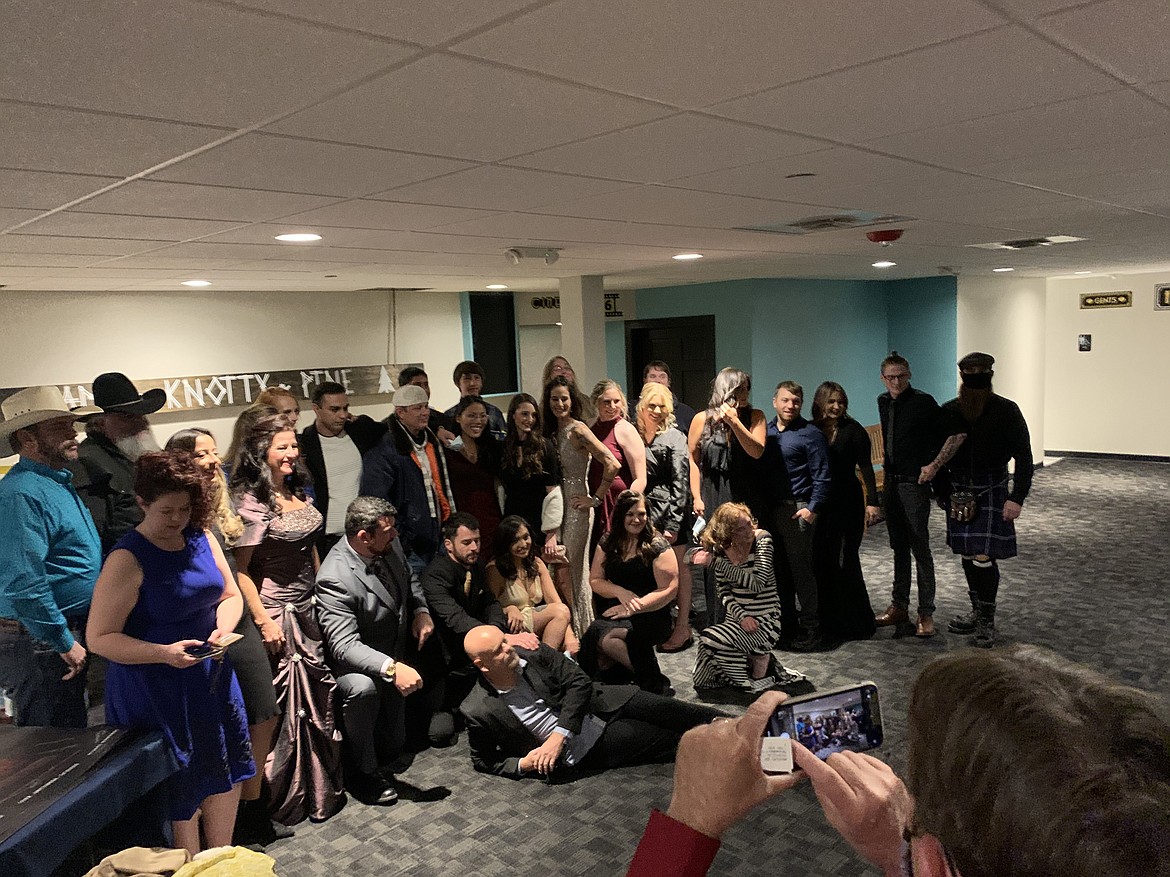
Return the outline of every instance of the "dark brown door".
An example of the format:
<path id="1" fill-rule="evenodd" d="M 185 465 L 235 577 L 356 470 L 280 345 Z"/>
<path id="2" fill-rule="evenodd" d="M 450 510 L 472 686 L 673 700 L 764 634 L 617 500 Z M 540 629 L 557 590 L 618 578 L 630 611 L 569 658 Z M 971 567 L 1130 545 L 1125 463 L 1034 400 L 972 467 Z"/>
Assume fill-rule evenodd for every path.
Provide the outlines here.
<path id="1" fill-rule="evenodd" d="M 715 317 L 711 315 L 702 316 L 626 321 L 627 385 L 632 405 L 641 389 L 643 369 L 648 362 L 659 359 L 668 363 L 671 371 L 672 389 L 679 398 L 697 411 L 705 410 L 709 398 L 711 382 L 715 374 Z"/>

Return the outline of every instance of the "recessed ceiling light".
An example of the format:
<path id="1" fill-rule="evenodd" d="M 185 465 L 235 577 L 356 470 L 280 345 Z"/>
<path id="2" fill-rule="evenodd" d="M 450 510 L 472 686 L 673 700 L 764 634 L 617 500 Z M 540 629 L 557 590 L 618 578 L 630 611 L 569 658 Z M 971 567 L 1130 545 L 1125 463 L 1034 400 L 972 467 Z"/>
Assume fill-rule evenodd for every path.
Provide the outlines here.
<path id="1" fill-rule="evenodd" d="M 882 260 L 872 263 L 872 267 L 879 268 L 888 268 L 896 266 L 896 262 L 888 260 Z"/>
<path id="2" fill-rule="evenodd" d="M 554 324 L 559 327 L 563 325 L 561 321 L 558 321 Z"/>
<path id="3" fill-rule="evenodd" d="M 1074 272 L 1074 274 L 1079 275 L 1086 275 L 1092 273 L 1091 271 L 1087 270 L 1081 270 L 1083 271 L 1078 271 Z"/>
<path id="4" fill-rule="evenodd" d="M 697 253 L 682 253 L 672 256 L 672 259 L 679 261 L 691 261 L 703 258 L 703 254 Z"/>
<path id="5" fill-rule="evenodd" d="M 1014 271 L 1015 269 L 1011 267 L 999 267 L 992 269 L 994 273 L 1005 273 Z"/>
<path id="6" fill-rule="evenodd" d="M 210 281 L 204 280 L 190 280 L 186 281 L 182 281 L 181 284 L 190 287 L 204 287 L 212 285 Z"/>
<path id="7" fill-rule="evenodd" d="M 491 290 L 507 290 L 509 287 L 506 285 L 496 283 L 498 284 L 490 284 L 486 286 L 486 289 Z"/>
<path id="8" fill-rule="evenodd" d="M 313 233 L 288 233 L 275 236 L 275 240 L 286 242 L 308 242 L 321 240 L 322 238 L 319 234 Z"/>

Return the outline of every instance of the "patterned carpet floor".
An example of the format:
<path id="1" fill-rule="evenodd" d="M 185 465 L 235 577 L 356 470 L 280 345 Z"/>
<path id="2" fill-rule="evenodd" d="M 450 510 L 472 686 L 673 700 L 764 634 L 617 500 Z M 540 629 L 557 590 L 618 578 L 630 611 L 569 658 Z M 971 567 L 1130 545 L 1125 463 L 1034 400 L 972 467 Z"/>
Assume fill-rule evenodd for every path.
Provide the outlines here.
<path id="1" fill-rule="evenodd" d="M 282 877 L 426 875 L 607 875 L 624 873 L 652 806 L 665 807 L 670 797 L 672 766 L 650 766 L 597 775 L 563 787 L 489 777 L 472 772 L 464 738 L 452 749 L 422 752 L 399 778 L 404 800 L 387 809 L 353 802 L 327 823 L 299 825 L 296 836 L 269 847 Z M 1170 556 L 1164 536 L 1170 490 L 1170 464 L 1065 458 L 1040 470 L 1018 526 L 1021 557 L 1004 562 L 998 625 L 1003 641 L 1039 643 L 1129 684 L 1170 695 L 1170 602 L 1164 582 Z M 871 640 L 812 655 L 778 654 L 783 662 L 805 672 L 818 689 L 873 678 L 881 690 L 887 738 L 881 755 L 900 771 L 904 766 L 905 715 L 909 685 L 924 663 L 947 650 L 965 647 L 966 639 L 945 634 L 945 619 L 967 607 L 966 587 L 958 561 L 945 546 L 943 516 L 936 509 L 931 522 L 938 577 L 937 617 L 943 632 L 928 642 L 883 629 Z M 877 873 L 863 864 L 827 825 L 809 789 L 801 787 L 765 805 L 727 833 L 711 873 L 742 876 L 779 874 L 850 875 Z M 869 532 L 861 554 L 873 606 L 879 612 L 888 604 L 892 562 L 883 524 Z M 681 698 L 695 699 L 689 682 L 694 650 L 661 659 Z"/>

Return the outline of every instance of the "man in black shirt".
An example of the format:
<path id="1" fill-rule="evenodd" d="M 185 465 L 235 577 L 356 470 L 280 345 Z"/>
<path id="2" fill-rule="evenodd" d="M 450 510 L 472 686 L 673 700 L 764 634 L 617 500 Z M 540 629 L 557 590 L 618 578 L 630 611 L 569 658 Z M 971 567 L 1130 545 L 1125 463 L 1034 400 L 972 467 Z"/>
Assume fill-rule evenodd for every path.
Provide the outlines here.
<path id="1" fill-rule="evenodd" d="M 894 576 L 891 605 L 875 619 L 880 627 L 908 622 L 911 579 L 911 555 L 915 561 L 918 587 L 918 612 L 916 635 L 925 638 L 935 635 L 933 620 L 935 589 L 934 562 L 929 543 L 928 522 L 932 496 L 931 482 L 944 460 L 936 465 L 943 442 L 943 423 L 939 407 L 932 395 L 911 387 L 909 362 L 893 351 L 881 364 L 881 377 L 888 390 L 877 399 L 884 442 L 884 483 L 883 496 L 890 545 L 894 552 Z"/>
<path id="2" fill-rule="evenodd" d="M 1017 556 L 1014 522 L 1031 487 L 1034 468 L 1028 427 L 1017 404 L 992 392 L 993 356 L 975 351 L 958 361 L 962 383 L 958 397 L 942 407 L 952 433 L 961 441 L 947 467 L 952 485 L 947 522 L 947 543 L 961 557 L 972 605 L 971 614 L 958 616 L 948 624 L 948 630 L 961 634 L 975 634 L 974 645 L 990 649 L 995 639 L 994 617 L 1000 575 L 997 560 Z M 1015 461 L 1010 493 L 1007 464 Z"/>

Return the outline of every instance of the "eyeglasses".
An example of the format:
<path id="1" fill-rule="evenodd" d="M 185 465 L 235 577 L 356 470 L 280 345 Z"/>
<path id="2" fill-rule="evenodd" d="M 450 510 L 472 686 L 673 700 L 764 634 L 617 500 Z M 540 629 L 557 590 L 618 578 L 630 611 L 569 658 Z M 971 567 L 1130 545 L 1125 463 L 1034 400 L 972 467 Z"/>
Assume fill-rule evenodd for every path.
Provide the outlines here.
<path id="1" fill-rule="evenodd" d="M 910 376 L 910 373 L 906 372 L 905 373 L 891 374 L 888 375 L 884 374 L 881 376 L 883 381 L 890 382 L 896 382 L 904 380 L 909 380 Z"/>

